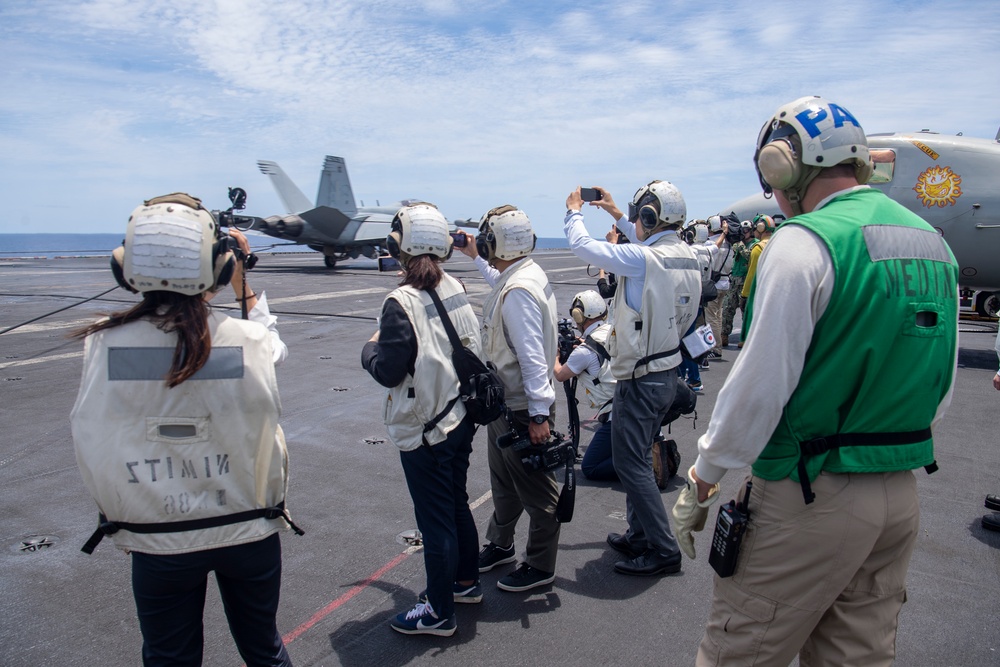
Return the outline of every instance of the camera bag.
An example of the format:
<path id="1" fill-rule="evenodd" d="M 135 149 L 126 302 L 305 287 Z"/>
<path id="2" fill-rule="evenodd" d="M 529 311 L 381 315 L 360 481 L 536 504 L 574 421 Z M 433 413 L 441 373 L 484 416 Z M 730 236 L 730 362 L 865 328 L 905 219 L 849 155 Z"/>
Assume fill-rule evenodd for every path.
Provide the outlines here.
<path id="1" fill-rule="evenodd" d="M 505 410 L 503 383 L 492 362 L 485 363 L 472 351 L 463 346 L 442 302 L 434 289 L 427 289 L 440 316 L 452 346 L 452 361 L 455 367 L 460 384 L 460 399 L 476 424 L 486 425 L 503 415 Z M 433 428 L 452 407 L 450 403 L 445 410 L 424 427 L 425 432 Z"/>

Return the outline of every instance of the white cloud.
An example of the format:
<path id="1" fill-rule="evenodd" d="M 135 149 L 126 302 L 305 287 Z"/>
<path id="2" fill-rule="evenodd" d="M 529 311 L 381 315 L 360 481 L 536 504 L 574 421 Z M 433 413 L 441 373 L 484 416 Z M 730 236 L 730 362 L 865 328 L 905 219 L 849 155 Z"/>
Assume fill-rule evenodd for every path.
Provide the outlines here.
<path id="1" fill-rule="evenodd" d="M 793 3 L 630 2 L 518 3 L 384 0 L 375 2 L 172 0 L 31 3 L 25 0 L 0 7 L 0 84 L 0 180 L 5 191 L 18 193 L 9 220 L 32 219 L 40 231 L 68 231 L 68 222 L 44 216 L 43 204 L 74 205 L 83 210 L 72 230 L 118 231 L 137 199 L 176 189 L 189 189 L 217 207 L 225 202 L 225 186 L 240 184 L 250 192 L 250 212 L 265 216 L 282 210 L 268 183 L 255 169 L 256 158 L 276 159 L 307 193 L 313 193 L 324 154 L 346 157 L 357 197 L 369 203 L 416 196 L 436 201 L 450 217 L 475 217 L 500 201 L 522 202 L 546 236 L 557 236 L 566 193 L 580 183 L 607 185 L 620 201 L 653 177 L 678 183 L 693 215 L 704 216 L 757 188 L 750 157 L 758 128 L 777 106 L 804 94 L 823 94 L 849 107 L 870 132 L 931 128 L 992 138 L 996 131 L 998 44 L 999 6 L 969 1 L 953 3 L 929 25 L 920 4 L 841 2 L 835 6 Z M 27 230 L 0 219 L 0 232 Z"/>

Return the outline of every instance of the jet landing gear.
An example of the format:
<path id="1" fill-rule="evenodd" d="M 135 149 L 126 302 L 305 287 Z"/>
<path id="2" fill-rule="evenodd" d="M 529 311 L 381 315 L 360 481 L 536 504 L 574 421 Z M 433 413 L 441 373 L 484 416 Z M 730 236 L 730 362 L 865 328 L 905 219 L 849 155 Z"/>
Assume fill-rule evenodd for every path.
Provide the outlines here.
<path id="1" fill-rule="evenodd" d="M 975 301 L 975 310 L 980 316 L 987 317 L 997 317 L 1000 312 L 1000 292 L 987 292 L 983 291 L 976 294 Z"/>
<path id="2" fill-rule="evenodd" d="M 324 263 L 327 268 L 332 269 L 336 267 L 337 259 L 332 256 L 324 256 Z"/>

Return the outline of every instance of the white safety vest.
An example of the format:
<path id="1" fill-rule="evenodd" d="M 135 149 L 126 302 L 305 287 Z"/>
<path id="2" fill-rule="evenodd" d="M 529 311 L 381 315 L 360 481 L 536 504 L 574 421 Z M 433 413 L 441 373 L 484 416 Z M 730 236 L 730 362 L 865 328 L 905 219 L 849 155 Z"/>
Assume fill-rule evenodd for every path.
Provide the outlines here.
<path id="1" fill-rule="evenodd" d="M 649 246 L 635 245 L 644 251 L 646 267 L 640 312 L 633 310 L 625 300 L 628 277 L 619 276 L 619 286 L 615 296 L 614 318 L 607 348 L 612 357 L 611 369 L 617 381 L 638 378 L 648 373 L 676 368 L 681 362 L 680 339 L 697 315 L 701 292 L 701 269 L 693 250 L 676 235 L 668 233 Z"/>
<path id="2" fill-rule="evenodd" d="M 404 285 L 390 293 L 386 298 L 395 300 L 402 308 L 413 328 L 417 344 L 417 352 L 413 375 L 407 374 L 402 383 L 389 389 L 385 397 L 383 416 L 391 440 L 401 451 L 410 451 L 422 445 L 425 438 L 429 445 L 441 443 L 466 415 L 465 405 L 459 399 L 459 381 L 452 358 L 452 346 L 438 312 L 428 292 Z M 479 323 L 460 282 L 445 274 L 436 291 L 444 306 L 463 346 L 479 355 L 481 350 Z M 424 433 L 424 426 L 447 408 L 450 402 L 452 407 L 429 432 Z"/>
<path id="3" fill-rule="evenodd" d="M 530 257 L 516 262 L 503 272 L 484 303 L 483 312 L 482 342 L 486 358 L 494 363 L 504 384 L 506 405 L 512 410 L 528 409 L 528 402 L 516 353 L 503 322 L 501 303 L 511 289 L 525 289 L 538 304 L 542 314 L 542 330 L 545 358 L 553 361 L 557 356 L 558 337 L 557 326 L 557 306 L 551 287 L 543 270 Z M 555 384 L 553 364 L 549 364 L 548 377 L 551 386 Z"/>
<path id="4" fill-rule="evenodd" d="M 176 523 L 185 529 L 149 534 L 121 528 L 111 536 L 119 549 L 156 554 L 177 554 L 256 541 L 288 526 L 282 517 L 264 518 L 263 509 L 283 507 L 287 485 L 287 450 L 278 420 L 281 407 L 275 376 L 270 335 L 263 325 L 211 312 L 208 318 L 212 341 L 211 357 L 197 374 L 172 389 L 164 383 L 175 348 L 176 334 L 163 332 L 146 319 L 90 334 L 85 341 L 83 375 L 80 390 L 71 414 L 72 433 L 79 469 L 104 521 L 142 526 Z M 258 516 L 223 525 L 196 527 L 208 523 L 227 521 L 244 512 Z"/>
<path id="5" fill-rule="evenodd" d="M 613 409 L 612 401 L 615 391 L 616 382 L 611 372 L 611 364 L 610 359 L 605 359 L 596 348 L 590 348 L 597 354 L 601 362 L 600 373 L 596 378 L 588 372 L 581 373 L 577 376 L 592 409 L 598 410 L 598 415 L 609 413 Z M 607 340 L 611 330 L 611 324 L 604 323 L 592 331 L 588 338 L 603 346 L 607 352 Z M 585 338 L 584 346 L 590 347 Z"/>

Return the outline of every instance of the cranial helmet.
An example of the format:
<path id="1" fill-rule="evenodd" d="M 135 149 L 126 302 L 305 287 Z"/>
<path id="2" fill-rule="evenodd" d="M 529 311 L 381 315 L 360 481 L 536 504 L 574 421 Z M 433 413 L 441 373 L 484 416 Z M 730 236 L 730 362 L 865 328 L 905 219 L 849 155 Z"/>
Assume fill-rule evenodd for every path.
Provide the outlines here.
<path id="1" fill-rule="evenodd" d="M 716 234 L 721 232 L 722 228 L 722 217 L 718 215 L 711 215 L 707 220 L 707 222 L 710 234 Z"/>
<path id="2" fill-rule="evenodd" d="M 600 319 L 607 316 L 607 304 L 597 291 L 592 290 L 588 290 L 579 293 L 574 296 L 571 307 L 570 314 L 573 320 L 578 326 L 582 326 L 585 321 L 593 319 Z"/>
<path id="3" fill-rule="evenodd" d="M 764 214 L 757 214 L 753 221 L 754 230 L 758 233 L 773 232 L 775 231 L 777 224 L 772 216 Z"/>
<path id="4" fill-rule="evenodd" d="M 132 292 L 168 291 L 188 295 L 196 295 L 217 290 L 229 283 L 235 266 L 235 258 L 226 243 L 226 238 L 219 238 L 217 222 L 210 212 L 203 208 L 200 200 L 185 193 L 173 193 L 146 201 L 134 210 L 129 218 L 124 245 L 112 251 L 111 268 L 120 286 Z"/>
<path id="5" fill-rule="evenodd" d="M 683 223 L 686 217 L 686 206 L 680 191 L 670 182 L 656 180 L 638 189 L 629 205 L 628 218 L 634 224 L 637 220 L 647 231 L 670 225 L 679 225 Z"/>
<path id="6" fill-rule="evenodd" d="M 754 229 L 754 225 L 748 220 L 744 220 L 740 222 L 739 226 L 741 234 L 744 235 L 751 233 Z"/>
<path id="7" fill-rule="evenodd" d="M 444 259 L 448 258 L 452 251 L 453 240 L 450 235 L 448 222 L 434 204 L 420 202 L 400 208 L 392 219 L 390 232 L 386 239 L 386 247 L 391 256 L 402 261 L 404 265 L 412 257 L 428 254 Z"/>
<path id="8" fill-rule="evenodd" d="M 844 163 L 853 163 L 858 183 L 866 183 L 874 170 L 864 131 L 854 116 L 841 106 L 817 96 L 802 98 L 780 107 L 760 131 L 754 158 L 755 165 L 763 191 L 767 197 L 775 190 L 781 190 L 791 204 L 795 216 L 801 213 L 801 200 L 808 186 L 821 170 Z"/>
<path id="9" fill-rule="evenodd" d="M 525 213 L 512 205 L 504 205 L 492 209 L 482 216 L 476 241 L 476 245 L 479 256 L 491 263 L 496 259 L 505 260 L 513 260 L 529 255 L 534 249 L 536 240 L 530 221 Z"/>

